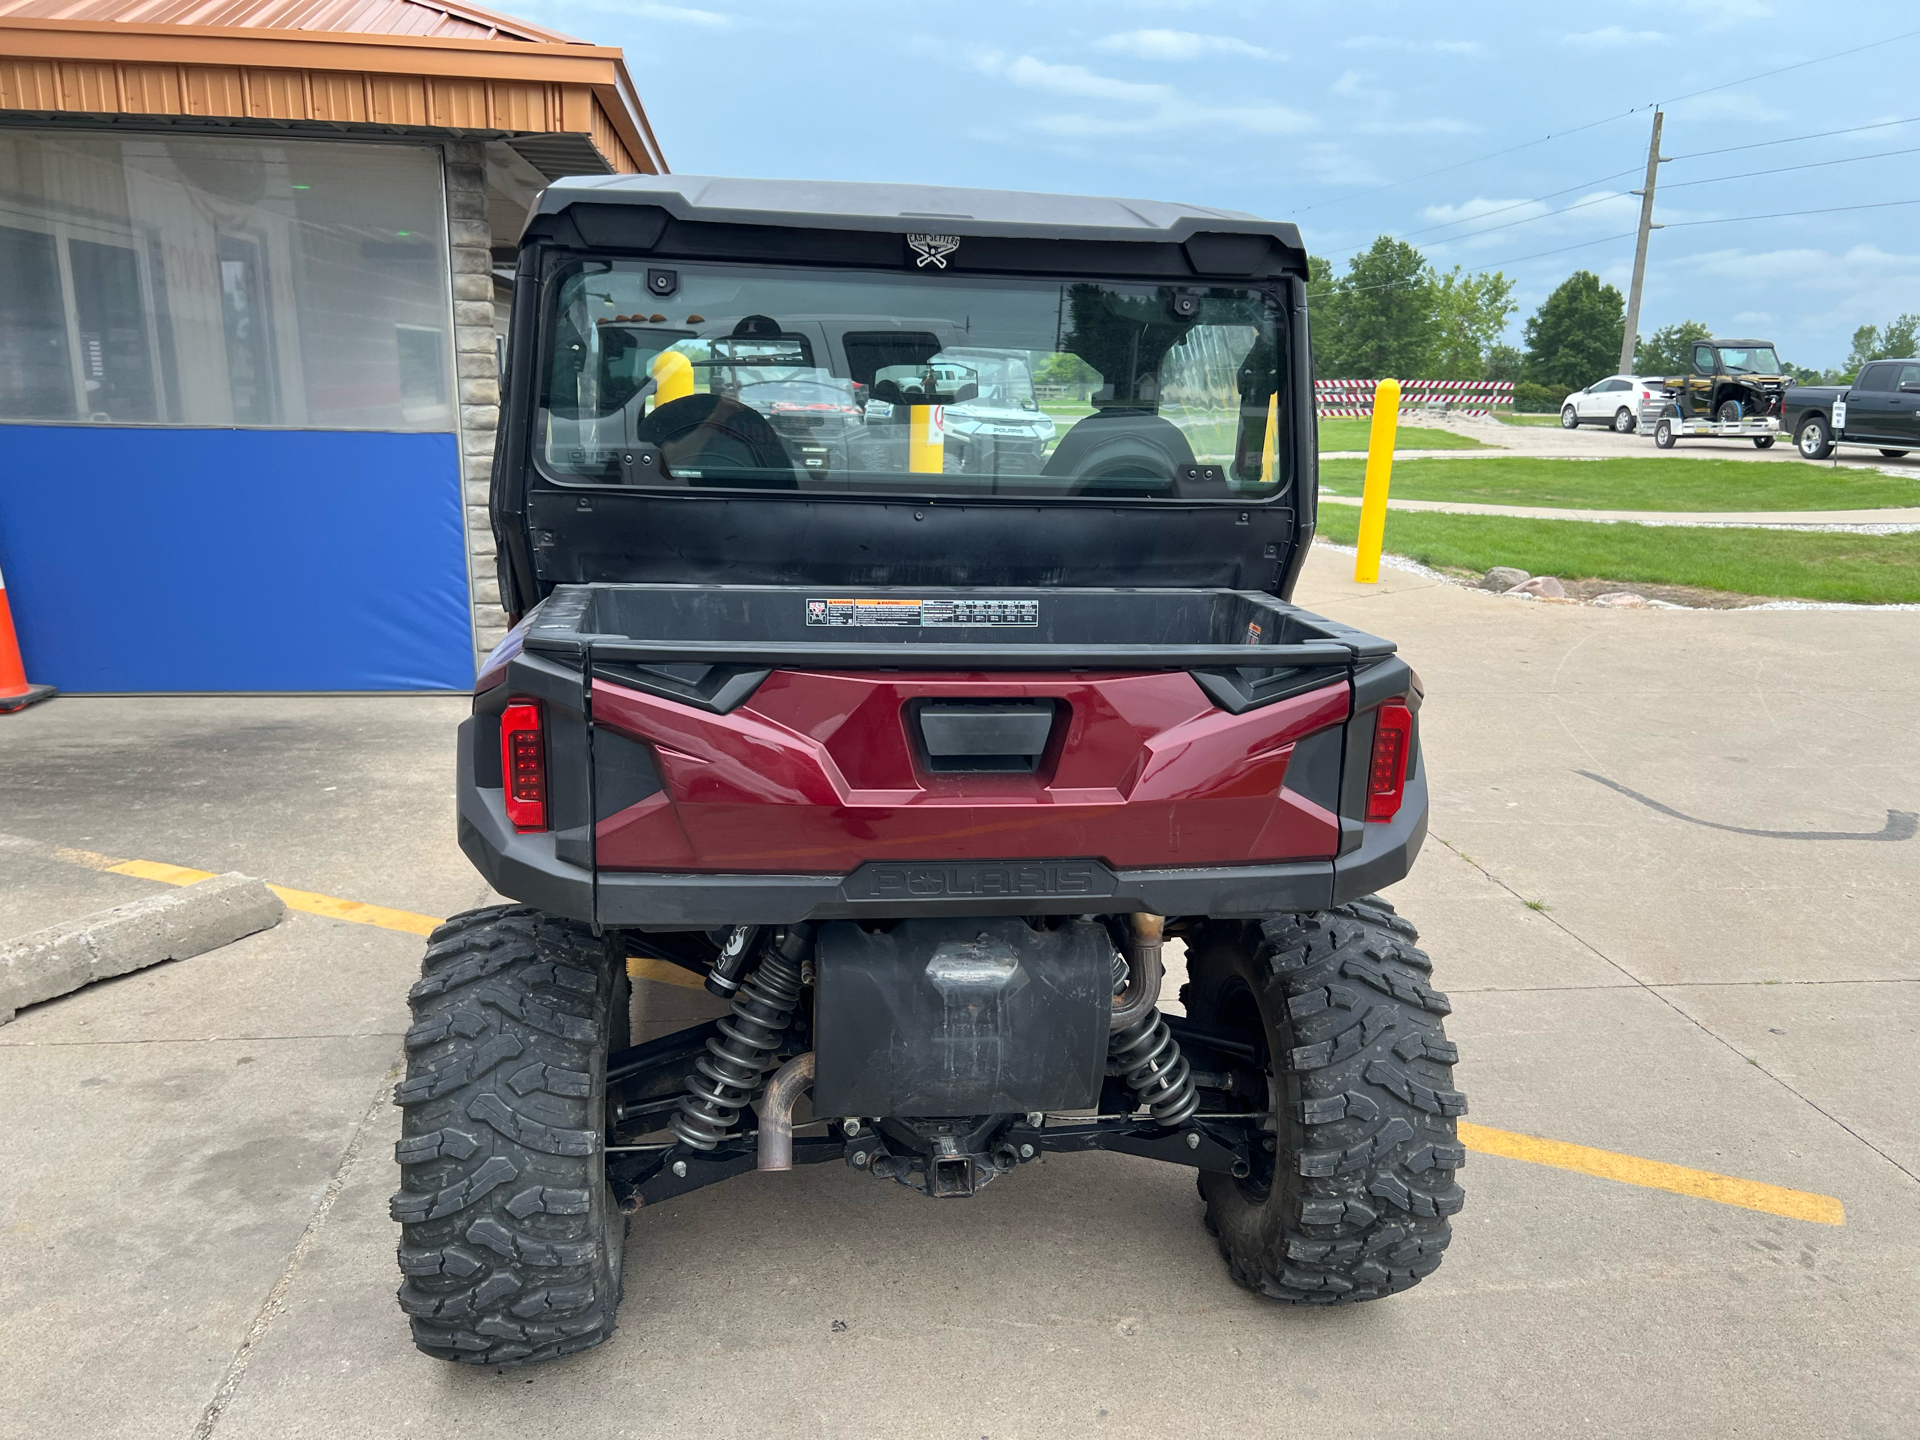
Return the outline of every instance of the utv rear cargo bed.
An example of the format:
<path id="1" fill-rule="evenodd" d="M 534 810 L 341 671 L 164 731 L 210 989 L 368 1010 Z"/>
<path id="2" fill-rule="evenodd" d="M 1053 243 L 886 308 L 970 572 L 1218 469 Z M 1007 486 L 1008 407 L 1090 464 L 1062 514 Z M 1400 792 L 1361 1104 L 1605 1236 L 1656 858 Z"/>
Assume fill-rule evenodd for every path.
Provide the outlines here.
<path id="1" fill-rule="evenodd" d="M 709 667 L 836 669 L 1188 670 L 1210 672 L 1201 683 L 1215 701 L 1234 713 L 1332 679 L 1329 669 L 1365 666 L 1394 654 L 1394 644 L 1257 592 L 1214 589 L 1102 589 L 901 587 L 840 590 L 824 587 L 597 584 L 558 587 L 526 628 L 524 646 L 529 652 L 611 666 L 638 667 L 629 678 L 687 687 L 690 704 Z"/>

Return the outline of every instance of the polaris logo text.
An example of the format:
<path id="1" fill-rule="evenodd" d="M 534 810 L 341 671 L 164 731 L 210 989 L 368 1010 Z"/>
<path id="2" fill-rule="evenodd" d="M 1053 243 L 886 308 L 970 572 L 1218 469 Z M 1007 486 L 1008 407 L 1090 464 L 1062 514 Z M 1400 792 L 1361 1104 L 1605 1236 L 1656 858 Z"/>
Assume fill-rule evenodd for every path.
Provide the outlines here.
<path id="1" fill-rule="evenodd" d="M 861 898 L 890 899 L 957 897 L 1026 897 L 1091 895 L 1108 892 L 1097 884 L 1095 867 L 1086 863 L 1043 864 L 960 864 L 950 865 L 880 865 L 867 867 L 864 874 L 868 895 Z"/>
<path id="2" fill-rule="evenodd" d="M 947 257 L 956 252 L 961 243 L 961 237 L 948 235 L 908 234 L 906 238 L 909 247 L 917 255 L 916 266 L 923 269 L 930 264 L 943 269 L 947 267 Z"/>

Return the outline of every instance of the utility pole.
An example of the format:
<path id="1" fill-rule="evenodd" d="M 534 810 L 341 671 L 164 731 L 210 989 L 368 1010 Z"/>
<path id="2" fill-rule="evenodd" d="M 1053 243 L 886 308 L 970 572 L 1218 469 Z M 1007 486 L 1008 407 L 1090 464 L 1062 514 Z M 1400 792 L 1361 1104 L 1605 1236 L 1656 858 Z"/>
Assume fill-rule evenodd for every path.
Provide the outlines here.
<path id="1" fill-rule="evenodd" d="M 1658 164 L 1667 162 L 1660 154 L 1663 113 L 1656 108 L 1653 118 L 1644 189 L 1631 192 L 1642 197 L 1642 202 L 1634 265 L 1626 311 L 1619 374 L 1634 374 L 1637 330 L 1646 264 L 1650 231 L 1661 227 L 1652 223 Z"/>

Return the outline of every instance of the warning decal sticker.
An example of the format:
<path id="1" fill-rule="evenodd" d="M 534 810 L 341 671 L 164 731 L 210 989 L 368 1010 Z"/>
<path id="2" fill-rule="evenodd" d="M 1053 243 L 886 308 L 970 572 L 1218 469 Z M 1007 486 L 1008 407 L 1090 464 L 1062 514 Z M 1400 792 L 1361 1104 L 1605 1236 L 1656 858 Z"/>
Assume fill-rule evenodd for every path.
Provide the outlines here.
<path id="1" fill-rule="evenodd" d="M 961 627 L 1038 627 L 1039 599 L 965 598 L 808 599 L 806 603 L 807 625 L 882 626 L 918 628 Z"/>

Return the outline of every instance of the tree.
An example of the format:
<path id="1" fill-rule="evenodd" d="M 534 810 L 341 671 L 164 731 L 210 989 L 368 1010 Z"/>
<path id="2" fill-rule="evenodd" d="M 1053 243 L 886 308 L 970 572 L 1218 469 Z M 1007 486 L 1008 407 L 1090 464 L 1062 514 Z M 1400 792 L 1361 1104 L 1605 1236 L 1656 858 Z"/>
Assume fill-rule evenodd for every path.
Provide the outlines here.
<path id="1" fill-rule="evenodd" d="M 1903 359 L 1920 355 L 1920 314 L 1909 313 L 1901 315 L 1881 329 L 1872 325 L 1861 326 L 1854 332 L 1852 348 L 1846 364 L 1848 370 L 1856 374 L 1861 366 L 1871 361 L 1883 359 Z"/>
<path id="2" fill-rule="evenodd" d="M 1578 389 L 1612 373 L 1620 353 L 1624 332 L 1624 298 L 1616 287 L 1604 285 L 1594 273 L 1580 269 L 1567 279 L 1546 299 L 1525 325 L 1527 380 L 1564 390 Z"/>
<path id="3" fill-rule="evenodd" d="M 1467 274 L 1457 265 L 1447 275 L 1436 277 L 1431 289 L 1439 334 L 1430 361 L 1420 378 L 1465 379 L 1501 378 L 1490 375 L 1489 362 L 1493 350 L 1501 348 L 1495 344 L 1518 305 L 1510 298 L 1515 283 L 1499 271 Z"/>
<path id="4" fill-rule="evenodd" d="M 1316 376 L 1323 378 L 1350 378 L 1333 368 L 1334 362 L 1343 355 L 1341 336 L 1342 296 L 1339 283 L 1333 274 L 1331 262 L 1322 257 L 1309 255 L 1308 259 L 1309 277 L 1307 288 L 1310 336 Z"/>
<path id="5" fill-rule="evenodd" d="M 1412 378 L 1424 374 L 1440 330 L 1433 302 L 1433 274 L 1418 249 L 1383 235 L 1367 250 L 1349 260 L 1348 273 L 1335 279 L 1326 260 L 1310 260 L 1309 303 L 1317 374 L 1326 378 Z"/>
<path id="6" fill-rule="evenodd" d="M 1685 373 L 1690 363 L 1693 344 L 1697 341 L 1710 339 L 1712 333 L 1706 325 L 1691 319 L 1655 331 L 1650 338 L 1637 340 L 1635 354 L 1635 369 L 1637 374 L 1648 376 L 1677 376 Z"/>
<path id="7" fill-rule="evenodd" d="M 1517 307 L 1511 297 L 1514 282 L 1498 272 L 1467 273 L 1459 267 L 1438 276 L 1416 247 L 1383 235 L 1365 251 L 1349 260 L 1347 274 L 1336 276 L 1328 260 L 1309 256 L 1308 302 L 1316 373 L 1323 378 L 1490 379 L 1488 367 L 1496 352 L 1505 349 L 1517 370 L 1517 352 L 1495 344 Z"/>
<path id="8" fill-rule="evenodd" d="M 1101 376 L 1079 356 L 1062 352 L 1044 355 L 1032 372 L 1036 383 L 1069 387 L 1080 401 L 1085 401 L 1090 388 L 1100 383 Z"/>
<path id="9" fill-rule="evenodd" d="M 1524 356 L 1517 348 L 1504 344 L 1494 344 L 1487 352 L 1485 368 L 1485 378 L 1495 381 L 1517 382 L 1522 379 L 1524 367 Z"/>

